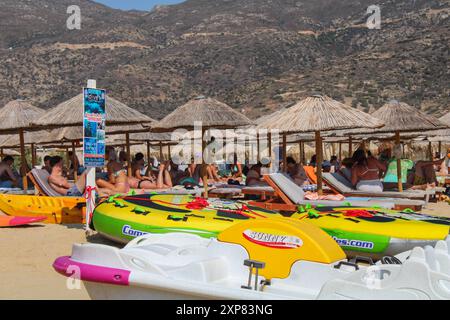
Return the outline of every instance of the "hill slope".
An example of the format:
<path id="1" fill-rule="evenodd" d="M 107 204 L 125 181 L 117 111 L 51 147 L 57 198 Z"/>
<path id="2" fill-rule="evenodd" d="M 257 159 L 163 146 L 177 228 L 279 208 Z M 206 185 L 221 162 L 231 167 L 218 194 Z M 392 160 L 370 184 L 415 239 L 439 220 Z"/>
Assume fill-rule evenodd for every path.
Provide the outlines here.
<path id="1" fill-rule="evenodd" d="M 320 91 L 367 111 L 379 107 L 389 98 L 397 98 L 421 108 L 428 113 L 440 115 L 448 110 L 450 95 L 449 83 L 450 1 L 427 0 L 399 0 L 381 1 L 382 30 L 369 30 L 365 25 L 367 17 L 366 8 L 374 2 L 370 0 L 214 0 L 190 0 L 178 5 L 157 7 L 150 13 L 133 11 L 127 12 L 112 9 L 87 0 L 0 0 L 0 22 L 2 29 L 0 36 L 0 103 L 19 97 L 29 98 L 38 106 L 48 108 L 78 93 L 87 78 L 97 78 L 99 86 L 107 88 L 114 97 L 155 118 L 160 118 L 193 96 L 201 94 L 216 97 L 254 117 L 270 112 L 281 105 L 289 104 L 313 91 Z M 66 30 L 67 7 L 73 4 L 80 5 L 82 16 L 82 30 Z"/>

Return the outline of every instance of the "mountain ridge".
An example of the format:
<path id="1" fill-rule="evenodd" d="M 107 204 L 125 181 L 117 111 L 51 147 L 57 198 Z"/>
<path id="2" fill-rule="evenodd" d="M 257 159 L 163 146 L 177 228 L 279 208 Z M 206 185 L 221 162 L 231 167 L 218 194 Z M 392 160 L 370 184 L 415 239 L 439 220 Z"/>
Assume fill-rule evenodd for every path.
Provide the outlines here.
<path id="1" fill-rule="evenodd" d="M 87 78 L 97 78 L 99 86 L 109 89 L 112 96 L 152 117 L 160 119 L 174 109 L 196 95 L 208 95 L 219 99 L 255 118 L 292 103 L 317 90 L 365 111 L 373 111 L 392 98 L 407 102 L 428 113 L 440 116 L 449 110 L 449 65 L 450 5 L 448 1 L 381 1 L 382 30 L 369 30 L 365 25 L 370 0 L 319 0 L 315 1 L 267 0 L 189 0 L 180 4 L 161 7 L 149 12 L 121 11 L 86 0 L 45 0 L 25 1 L 1 0 L 0 25 L 8 26 L 0 37 L 0 104 L 18 97 L 30 99 L 36 106 L 49 108 L 79 93 Z M 67 5 L 80 5 L 82 17 L 82 30 L 70 31 L 65 28 Z"/>

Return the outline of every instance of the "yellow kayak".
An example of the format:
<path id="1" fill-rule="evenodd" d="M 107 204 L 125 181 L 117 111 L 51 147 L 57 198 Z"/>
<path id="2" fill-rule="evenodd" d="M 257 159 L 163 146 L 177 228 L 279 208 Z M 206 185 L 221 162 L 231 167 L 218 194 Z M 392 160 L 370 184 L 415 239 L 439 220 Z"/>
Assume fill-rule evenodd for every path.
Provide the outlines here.
<path id="1" fill-rule="evenodd" d="M 14 195 L 0 194 L 0 210 L 6 214 L 12 216 L 32 217 L 41 216 L 47 218 L 42 222 L 46 223 L 65 224 L 83 223 L 85 207 L 86 202 L 84 198 L 66 197 L 48 197 L 40 196 Z"/>

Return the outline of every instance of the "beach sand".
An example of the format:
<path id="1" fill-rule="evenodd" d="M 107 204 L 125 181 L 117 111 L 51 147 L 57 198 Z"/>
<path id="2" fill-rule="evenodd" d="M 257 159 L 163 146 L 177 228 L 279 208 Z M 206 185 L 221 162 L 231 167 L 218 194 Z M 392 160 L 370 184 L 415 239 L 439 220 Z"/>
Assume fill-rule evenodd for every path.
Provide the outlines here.
<path id="1" fill-rule="evenodd" d="M 92 242 L 113 245 L 113 243 L 96 235 L 92 236 L 87 239 L 82 225 L 54 225 L 38 224 L 34 226 L 14 228 L 0 228 L 0 299 L 90 299 L 82 284 L 80 289 L 69 290 L 66 286 L 67 279 L 54 271 L 52 267 L 53 262 L 58 256 L 70 255 L 72 243 Z M 444 202 L 430 204 L 423 212 L 427 214 L 450 217 L 450 205 Z"/>

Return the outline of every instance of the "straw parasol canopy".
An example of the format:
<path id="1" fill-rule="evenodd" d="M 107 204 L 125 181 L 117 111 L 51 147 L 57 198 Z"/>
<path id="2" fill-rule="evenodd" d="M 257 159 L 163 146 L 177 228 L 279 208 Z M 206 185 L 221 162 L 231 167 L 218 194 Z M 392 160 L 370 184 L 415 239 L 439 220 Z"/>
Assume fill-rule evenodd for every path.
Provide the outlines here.
<path id="1" fill-rule="evenodd" d="M 234 128 L 244 126 L 251 125 L 252 121 L 226 104 L 215 99 L 202 96 L 196 98 L 191 100 L 178 108 L 152 127 L 152 131 L 165 132 L 180 128 L 191 129 L 194 127 L 194 122 L 198 121 L 202 123 L 203 128 L 215 128 L 219 129 Z"/>
<path id="2" fill-rule="evenodd" d="M 366 113 L 325 96 L 319 95 L 312 95 L 294 105 L 275 117 L 271 117 L 259 125 L 260 128 L 277 129 L 282 133 L 301 133 L 326 131 L 339 129 L 362 128 L 377 128 L 383 126 L 383 122 L 373 117 Z"/>
<path id="3" fill-rule="evenodd" d="M 71 126 L 83 126 L 83 94 L 78 95 L 61 103 L 55 107 L 49 110 L 33 123 L 33 125 L 47 129 Z M 106 108 L 107 118 L 106 125 L 112 126 L 138 124 L 150 124 L 156 121 L 155 120 L 129 107 L 125 104 L 109 96 L 106 98 Z"/>
<path id="4" fill-rule="evenodd" d="M 21 129 L 28 129 L 31 123 L 42 115 L 45 111 L 39 108 L 32 105 L 28 102 L 24 100 L 15 100 L 7 103 L 0 111 L 0 123 L 2 124 L 0 128 L 0 133 L 17 133 Z"/>
<path id="5" fill-rule="evenodd" d="M 291 107 L 286 109 L 275 117 L 271 117 L 259 124 L 258 128 L 277 129 L 283 136 L 283 156 L 284 170 L 286 170 L 286 154 L 287 134 L 315 132 L 317 159 L 318 192 L 322 194 L 322 167 L 323 155 L 321 131 L 327 131 L 340 129 L 361 128 L 378 128 L 383 126 L 383 122 L 375 118 L 368 114 L 337 101 L 327 96 L 315 94 L 302 100 Z"/>
<path id="6" fill-rule="evenodd" d="M 176 129 L 183 128 L 189 130 L 193 129 L 195 122 L 201 122 L 202 128 L 202 152 L 205 148 L 205 142 L 203 139 L 205 131 L 210 128 L 221 129 L 234 128 L 253 125 L 252 121 L 226 104 L 215 99 L 203 96 L 199 96 L 183 105 L 178 108 L 152 127 L 152 131 L 161 132 L 168 132 Z M 202 178 L 205 189 L 205 197 L 208 197 L 207 187 L 206 166 L 202 167 Z M 202 161 L 204 165 L 204 160 L 202 155 Z"/>
<path id="7" fill-rule="evenodd" d="M 385 123 L 385 126 L 380 129 L 378 129 L 367 131 L 357 129 L 349 131 L 345 134 L 370 134 L 375 137 L 381 133 L 395 133 L 396 144 L 400 146 L 400 132 L 408 132 L 409 137 L 414 137 L 415 133 L 422 136 L 426 131 L 444 129 L 448 127 L 447 125 L 443 123 L 433 116 L 425 114 L 414 107 L 397 100 L 391 100 L 373 113 L 371 114 Z M 397 158 L 397 164 L 398 186 L 399 191 L 403 191 L 401 172 L 401 159 Z"/>
<path id="8" fill-rule="evenodd" d="M 440 120 L 441 122 L 446 124 L 450 126 L 450 112 L 447 113 L 447 114 L 439 118 L 439 122 Z"/>
<path id="9" fill-rule="evenodd" d="M 447 128 L 447 125 L 443 123 L 436 118 L 420 111 L 414 107 L 402 102 L 395 100 L 391 100 L 373 113 L 371 114 L 385 123 L 383 128 L 375 130 L 377 132 L 412 132 L 426 130 L 434 130 Z"/>
<path id="10" fill-rule="evenodd" d="M 148 131 L 150 126 L 155 120 L 129 107 L 123 103 L 109 96 L 106 98 L 106 112 L 107 116 L 106 125 L 108 134 L 114 134 L 125 133 L 127 142 L 128 174 L 131 175 L 131 164 L 129 142 L 129 132 L 137 132 Z M 83 126 L 83 94 L 79 94 L 49 110 L 33 123 L 36 127 L 43 129 L 78 126 Z"/>
<path id="11" fill-rule="evenodd" d="M 19 134 L 19 141 L 21 157 L 21 166 L 23 177 L 23 185 L 25 191 L 28 187 L 27 179 L 24 173 L 26 172 L 27 168 L 25 153 L 24 132 L 25 130 L 30 128 L 31 123 L 43 114 L 45 111 L 32 105 L 28 102 L 24 100 L 15 100 L 6 104 L 0 111 L 0 122 L 2 125 L 0 129 L 0 134 Z"/>

